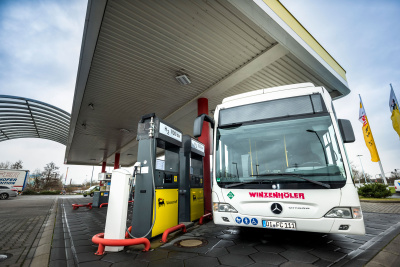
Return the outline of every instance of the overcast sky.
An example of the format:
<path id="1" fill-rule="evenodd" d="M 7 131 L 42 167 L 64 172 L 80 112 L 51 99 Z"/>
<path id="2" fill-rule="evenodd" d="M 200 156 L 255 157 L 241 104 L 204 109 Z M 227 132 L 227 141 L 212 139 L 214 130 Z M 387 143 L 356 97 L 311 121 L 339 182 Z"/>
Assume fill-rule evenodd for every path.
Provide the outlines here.
<path id="1" fill-rule="evenodd" d="M 361 94 L 365 108 L 385 173 L 389 175 L 395 168 L 400 170 L 400 138 L 392 127 L 388 102 L 391 82 L 398 99 L 400 99 L 400 15 L 400 1 L 378 0 L 374 1 L 360 0 L 347 1 L 343 0 L 320 1 L 314 0 L 281 0 L 284 5 L 315 38 L 339 63 L 346 71 L 351 94 L 335 102 L 338 117 L 351 120 L 356 136 L 357 142 L 345 145 L 350 159 L 361 171 L 358 155 L 364 155 L 361 158 L 364 170 L 374 176 L 380 172 L 378 163 L 371 162 L 370 155 L 363 138 L 361 129 L 363 125 L 358 121 L 359 101 L 358 94 Z M 71 0 L 13 1 L 1 0 L 0 8 L 0 94 L 19 96 L 30 98 L 45 102 L 71 112 L 80 50 L 87 4 L 86 0 Z M 0 162 L 22 160 L 24 168 L 33 171 L 37 168 L 43 169 L 46 163 L 53 161 L 60 167 L 60 173 L 65 175 L 68 166 L 63 164 L 65 151 L 65 146 L 51 141 L 38 139 L 17 139 L 0 143 Z M 91 177 L 92 167 L 74 166 L 69 166 L 68 181 L 80 182 Z M 97 166 L 94 170 L 94 179 L 102 168 Z"/>

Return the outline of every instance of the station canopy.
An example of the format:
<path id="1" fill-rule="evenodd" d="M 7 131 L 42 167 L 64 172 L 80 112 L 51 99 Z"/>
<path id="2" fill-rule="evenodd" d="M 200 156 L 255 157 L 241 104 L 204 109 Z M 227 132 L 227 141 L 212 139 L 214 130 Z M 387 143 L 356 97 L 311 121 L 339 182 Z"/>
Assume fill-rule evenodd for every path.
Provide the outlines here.
<path id="1" fill-rule="evenodd" d="M 256 0 L 252 1 L 232 0 L 207 1 L 187 0 L 161 1 L 143 1 L 89 0 L 85 24 L 67 147 L 65 157 L 65 164 L 97 165 L 104 161 L 110 166 L 114 161 L 115 153 L 120 153 L 120 165 L 131 166 L 136 162 L 137 149 L 136 132 L 138 123 L 142 115 L 152 113 L 181 129 L 184 134 L 193 134 L 193 122 L 197 114 L 197 99 L 205 97 L 209 102 L 209 114 L 212 115 L 215 108 L 226 97 L 258 89 L 290 84 L 308 82 L 325 87 L 334 99 L 349 94 L 345 71 L 333 58 L 277 0 Z M 185 75 L 191 83 L 182 86 L 175 77 Z"/>
<path id="2" fill-rule="evenodd" d="M 46 139 L 57 142 L 64 145 L 67 145 L 69 125 L 70 125 L 70 114 L 62 109 L 40 101 L 22 97 L 6 95 L 0 95 L 0 142 L 14 139 L 25 138 L 35 138 Z"/>

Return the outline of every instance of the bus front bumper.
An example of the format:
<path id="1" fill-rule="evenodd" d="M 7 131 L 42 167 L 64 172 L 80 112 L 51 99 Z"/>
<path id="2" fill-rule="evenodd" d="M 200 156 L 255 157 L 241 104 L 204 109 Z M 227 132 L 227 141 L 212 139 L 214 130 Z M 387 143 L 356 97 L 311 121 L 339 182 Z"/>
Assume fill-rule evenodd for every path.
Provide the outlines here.
<path id="1" fill-rule="evenodd" d="M 324 233 L 346 234 L 363 235 L 365 234 L 365 228 L 363 219 L 349 219 L 327 218 L 324 217 L 315 219 L 294 218 L 284 217 L 269 217 L 246 215 L 238 213 L 220 212 L 213 212 L 213 219 L 215 224 L 221 225 L 259 228 L 272 229 L 289 230 Z"/>

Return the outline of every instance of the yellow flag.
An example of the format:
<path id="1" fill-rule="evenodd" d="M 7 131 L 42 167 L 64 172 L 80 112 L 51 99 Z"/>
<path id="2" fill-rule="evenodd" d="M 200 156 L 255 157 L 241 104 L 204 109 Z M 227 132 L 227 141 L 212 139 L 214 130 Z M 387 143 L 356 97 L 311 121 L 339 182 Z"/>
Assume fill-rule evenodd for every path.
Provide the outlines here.
<path id="1" fill-rule="evenodd" d="M 393 110 L 391 117 L 392 123 L 394 129 L 398 134 L 400 138 L 400 113 L 398 109 L 397 110 Z"/>
<path id="2" fill-rule="evenodd" d="M 380 161 L 380 159 L 378 153 L 372 134 L 368 121 L 362 102 L 361 97 L 360 98 L 360 106 L 359 117 L 359 121 L 363 123 L 363 127 L 362 128 L 365 142 L 370 152 L 371 156 L 371 160 L 372 162 L 376 162 Z"/>
<path id="3" fill-rule="evenodd" d="M 400 138 L 400 117 L 399 106 L 395 95 L 393 89 L 391 84 L 391 90 L 389 104 L 390 110 L 392 113 L 391 117 L 392 123 L 394 129 L 398 134 Z"/>

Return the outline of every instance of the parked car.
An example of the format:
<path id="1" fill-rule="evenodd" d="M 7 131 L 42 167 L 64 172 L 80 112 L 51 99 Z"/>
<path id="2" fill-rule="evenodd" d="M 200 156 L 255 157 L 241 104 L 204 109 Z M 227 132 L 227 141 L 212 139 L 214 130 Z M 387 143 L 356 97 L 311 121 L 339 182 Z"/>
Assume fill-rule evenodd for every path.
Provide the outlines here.
<path id="1" fill-rule="evenodd" d="M 7 199 L 11 196 L 12 197 L 16 197 L 18 194 L 18 190 L 13 187 L 5 186 L 1 185 L 0 188 L 0 199 L 3 200 Z"/>
<path id="2" fill-rule="evenodd" d="M 100 186 L 93 186 L 88 189 L 83 191 L 83 196 L 86 197 L 87 195 L 91 195 L 89 196 L 92 197 L 94 196 L 94 192 L 97 191 L 98 191 L 100 190 Z"/>
<path id="3" fill-rule="evenodd" d="M 400 193 L 400 180 L 395 180 L 394 183 L 396 193 Z"/>

